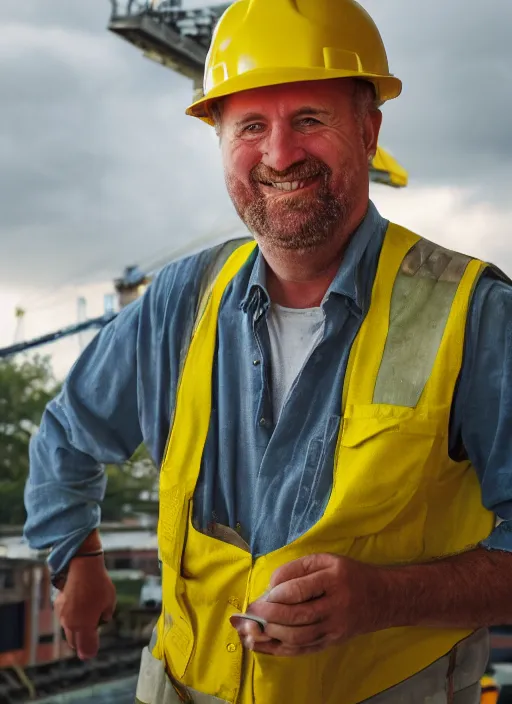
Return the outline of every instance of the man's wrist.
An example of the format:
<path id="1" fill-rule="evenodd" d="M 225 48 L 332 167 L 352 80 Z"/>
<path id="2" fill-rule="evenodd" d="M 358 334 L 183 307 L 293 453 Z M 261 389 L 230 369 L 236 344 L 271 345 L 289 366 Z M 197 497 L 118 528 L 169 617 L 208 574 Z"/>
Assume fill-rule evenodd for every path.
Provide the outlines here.
<path id="1" fill-rule="evenodd" d="M 91 532 L 83 542 L 75 554 L 77 556 L 84 554 L 93 552 L 102 551 L 102 546 L 98 528 Z"/>
<path id="2" fill-rule="evenodd" d="M 403 582 L 403 575 L 396 572 L 402 568 L 387 567 L 379 565 L 365 565 L 365 574 L 360 586 L 360 595 L 363 599 L 363 611 L 365 615 L 362 626 L 361 634 L 394 628 L 406 624 L 400 623 L 404 616 L 397 604 L 401 604 L 401 594 L 404 587 Z"/>
<path id="3" fill-rule="evenodd" d="M 53 573 L 51 576 L 51 582 L 54 587 L 60 591 L 64 588 L 72 562 L 79 558 L 94 558 L 103 556 L 104 552 L 102 547 L 98 529 L 96 529 L 90 533 L 63 569 L 57 573 Z"/>

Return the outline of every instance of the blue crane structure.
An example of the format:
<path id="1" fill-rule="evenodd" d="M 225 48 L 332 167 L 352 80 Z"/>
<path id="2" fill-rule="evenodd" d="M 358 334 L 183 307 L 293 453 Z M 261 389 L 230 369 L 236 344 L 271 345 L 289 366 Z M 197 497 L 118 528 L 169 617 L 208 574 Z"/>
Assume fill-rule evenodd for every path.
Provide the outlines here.
<path id="1" fill-rule="evenodd" d="M 56 341 L 92 329 L 100 329 L 108 324 L 117 316 L 119 312 L 113 311 L 107 311 L 101 316 L 85 320 L 59 329 L 28 341 L 18 342 L 0 349 L 0 359 L 9 357 Z M 138 297 L 150 281 L 150 276 L 134 265 L 126 268 L 123 276 L 115 280 L 114 284 L 118 297 L 119 307 L 123 308 Z"/>

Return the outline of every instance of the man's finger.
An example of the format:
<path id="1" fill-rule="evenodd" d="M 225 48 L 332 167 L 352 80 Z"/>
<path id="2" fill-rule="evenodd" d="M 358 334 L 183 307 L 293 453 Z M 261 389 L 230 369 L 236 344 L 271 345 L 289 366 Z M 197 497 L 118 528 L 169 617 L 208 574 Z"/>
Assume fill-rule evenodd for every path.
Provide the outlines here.
<path id="1" fill-rule="evenodd" d="M 327 618 L 329 611 L 329 604 L 323 599 L 307 600 L 306 603 L 295 603 L 291 605 L 281 602 L 257 601 L 250 605 L 248 612 L 257 615 L 263 619 L 268 623 L 286 626 L 305 626 L 319 623 Z M 265 628 L 265 632 L 268 633 L 268 624 Z"/>
<path id="2" fill-rule="evenodd" d="M 324 595 L 326 591 L 327 570 L 317 572 L 283 582 L 272 588 L 267 597 L 267 601 L 282 604 L 300 604 L 320 597 Z"/>
<path id="3" fill-rule="evenodd" d="M 308 575 L 328 568 L 332 566 L 333 556 L 328 554 L 315 554 L 308 555 L 288 563 L 282 566 L 275 571 L 271 577 L 270 586 L 272 588 L 282 583 Z"/>
<path id="4" fill-rule="evenodd" d="M 246 641 L 250 643 L 261 642 L 266 642 L 271 640 L 266 634 L 262 632 L 258 624 L 244 619 L 231 618 L 231 624 L 235 627 L 242 642 Z"/>
<path id="5" fill-rule="evenodd" d="M 77 649 L 76 648 L 75 641 L 75 632 L 70 629 L 63 626 L 63 628 L 68 646 L 73 650 Z"/>
<path id="6" fill-rule="evenodd" d="M 97 629 L 78 630 L 75 634 L 76 651 L 79 659 L 84 660 L 90 659 L 96 656 L 99 648 L 99 635 Z"/>
<path id="7" fill-rule="evenodd" d="M 276 641 L 279 641 L 285 647 L 303 648 L 313 646 L 325 641 L 327 637 L 327 624 L 325 622 L 304 627 L 283 626 L 269 623 L 266 630 L 266 634 Z"/>

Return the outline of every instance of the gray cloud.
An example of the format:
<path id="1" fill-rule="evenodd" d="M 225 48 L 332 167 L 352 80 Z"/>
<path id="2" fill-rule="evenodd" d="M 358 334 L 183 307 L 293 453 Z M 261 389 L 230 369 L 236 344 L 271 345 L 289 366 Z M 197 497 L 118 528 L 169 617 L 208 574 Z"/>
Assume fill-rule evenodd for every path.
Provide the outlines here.
<path id="1" fill-rule="evenodd" d="M 512 139 L 509 126 L 512 109 L 512 93 L 509 67 L 512 61 L 512 44 L 509 37 L 512 24 L 512 4 L 503 0 L 487 0 L 481 3 L 474 0 L 432 0 L 427 3 L 393 0 L 383 3 L 378 0 L 366 0 L 365 5 L 379 24 L 386 44 L 392 69 L 405 83 L 401 98 L 385 107 L 383 140 L 392 144 L 393 150 L 410 169 L 413 180 L 420 182 L 480 184 L 488 197 L 507 180 L 510 188 L 510 168 L 512 164 Z"/>
<path id="2" fill-rule="evenodd" d="M 124 265 L 197 237 L 218 220 L 219 213 L 230 213 L 217 158 L 218 147 L 209 129 L 182 114 L 191 97 L 190 82 L 143 58 L 134 48 L 104 30 L 109 16 L 108 2 L 70 3 L 51 1 L 46 3 L 2 4 L 0 12 L 0 43 L 3 48 L 0 92 L 6 99 L 0 115 L 0 239 L 10 255 L 0 260 L 0 275 L 6 284 L 30 279 L 33 284 L 43 286 L 90 272 L 90 279 L 116 275 Z"/>
<path id="3" fill-rule="evenodd" d="M 106 31 L 110 8 L 107 0 L 2 0 L 0 13 L 0 240 L 4 255 L 0 259 L 0 275 L 7 286 L 29 282 L 45 288 L 83 275 L 90 280 L 116 275 L 124 265 L 151 259 L 156 252 L 165 253 L 233 216 L 224 188 L 215 140 L 209 129 L 182 114 L 191 97 L 191 82 L 143 58 L 135 48 Z M 471 185 L 480 199 L 494 201 L 498 208 L 511 185 L 512 141 L 509 131 L 512 98 L 508 68 L 512 61 L 512 46 L 508 36 L 512 22 L 512 4 L 507 1 L 435 0 L 423 4 L 407 0 L 367 0 L 363 2 L 378 22 L 387 45 L 392 70 L 404 80 L 403 97 L 386 106 L 382 142 L 409 168 L 414 185 Z"/>

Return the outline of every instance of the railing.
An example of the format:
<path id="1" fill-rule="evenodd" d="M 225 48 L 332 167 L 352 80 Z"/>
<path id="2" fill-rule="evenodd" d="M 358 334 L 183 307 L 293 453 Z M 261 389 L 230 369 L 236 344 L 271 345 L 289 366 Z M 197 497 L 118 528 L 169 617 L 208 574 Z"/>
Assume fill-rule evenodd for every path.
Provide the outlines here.
<path id="1" fill-rule="evenodd" d="M 111 23 L 116 21 L 139 18 L 147 18 L 172 28 L 183 36 L 191 38 L 204 47 L 208 49 L 216 22 L 222 13 L 232 3 L 226 3 L 186 10 L 182 9 L 182 0 L 111 0 L 112 11 L 111 18 Z"/>
<path id="2" fill-rule="evenodd" d="M 182 4 L 182 0 L 111 0 L 112 12 L 112 17 L 119 17 L 134 16 L 151 13 L 155 11 L 173 11 L 181 9 Z"/>

